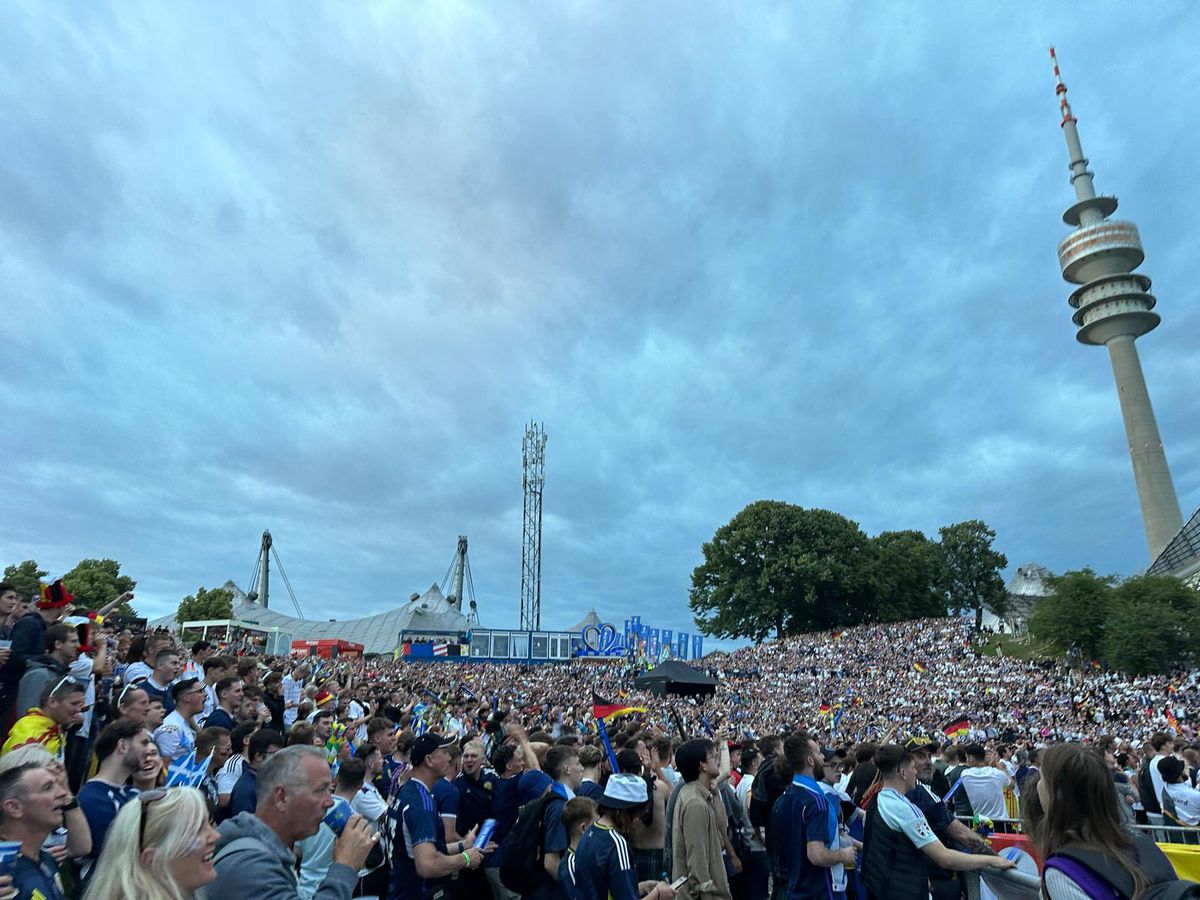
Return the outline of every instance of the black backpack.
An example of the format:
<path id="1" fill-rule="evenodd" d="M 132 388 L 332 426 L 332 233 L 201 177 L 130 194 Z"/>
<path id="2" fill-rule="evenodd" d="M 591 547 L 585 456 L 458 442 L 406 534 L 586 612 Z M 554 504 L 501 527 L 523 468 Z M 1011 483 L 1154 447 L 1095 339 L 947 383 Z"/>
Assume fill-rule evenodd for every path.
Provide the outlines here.
<path id="1" fill-rule="evenodd" d="M 1194 882 L 1180 880 L 1175 874 L 1172 865 L 1163 852 L 1149 838 L 1140 835 L 1134 838 L 1135 851 L 1139 869 L 1146 876 L 1148 883 L 1139 900 L 1185 900 L 1189 898 L 1200 898 L 1200 886 Z M 1096 876 L 1124 900 L 1133 896 L 1134 880 L 1128 871 L 1116 861 L 1099 851 L 1069 845 L 1058 850 L 1050 857 L 1051 868 L 1054 858 L 1063 858 L 1079 865 Z"/>
<path id="2" fill-rule="evenodd" d="M 1160 798 L 1154 793 L 1152 773 L 1149 768 L 1154 762 L 1153 758 L 1143 765 L 1137 774 L 1137 787 L 1144 808 L 1148 813 L 1162 814 Z"/>
<path id="3" fill-rule="evenodd" d="M 790 775 L 785 781 L 778 770 L 783 767 L 777 757 L 771 757 L 761 767 L 751 787 L 751 799 L 749 813 L 752 826 L 758 828 L 769 829 L 771 814 L 776 801 L 785 792 L 791 781 Z"/>
<path id="4" fill-rule="evenodd" d="M 544 824 L 547 811 L 552 803 L 563 802 L 562 798 L 548 790 L 543 795 L 525 804 L 521 809 L 517 821 L 505 839 L 499 873 L 502 884 L 511 891 L 523 895 L 535 891 L 546 879 L 544 864 L 545 851 L 543 839 Z"/>

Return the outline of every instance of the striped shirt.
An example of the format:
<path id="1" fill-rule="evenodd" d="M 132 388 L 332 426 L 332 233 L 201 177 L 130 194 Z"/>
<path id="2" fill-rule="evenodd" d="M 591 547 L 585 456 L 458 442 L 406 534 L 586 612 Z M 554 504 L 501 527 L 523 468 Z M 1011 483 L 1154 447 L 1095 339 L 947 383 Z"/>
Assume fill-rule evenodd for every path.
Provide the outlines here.
<path id="1" fill-rule="evenodd" d="M 596 824 L 587 830 L 581 838 L 574 854 L 570 858 L 574 864 L 574 882 L 577 895 L 581 897 L 607 897 L 613 900 L 637 900 L 638 896 L 636 875 L 630 860 L 629 849 L 625 838 L 618 832 L 607 826 Z"/>

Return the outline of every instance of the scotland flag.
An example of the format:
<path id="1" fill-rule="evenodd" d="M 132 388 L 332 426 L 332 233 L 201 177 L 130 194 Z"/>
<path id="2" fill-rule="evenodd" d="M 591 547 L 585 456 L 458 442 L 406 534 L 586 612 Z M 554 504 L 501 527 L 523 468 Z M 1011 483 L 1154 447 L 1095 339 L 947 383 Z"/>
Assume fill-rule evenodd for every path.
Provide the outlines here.
<path id="1" fill-rule="evenodd" d="M 165 787 L 198 787 L 204 779 L 212 759 L 212 752 L 204 760 L 197 762 L 194 747 L 186 756 L 180 757 L 169 765 Z"/>

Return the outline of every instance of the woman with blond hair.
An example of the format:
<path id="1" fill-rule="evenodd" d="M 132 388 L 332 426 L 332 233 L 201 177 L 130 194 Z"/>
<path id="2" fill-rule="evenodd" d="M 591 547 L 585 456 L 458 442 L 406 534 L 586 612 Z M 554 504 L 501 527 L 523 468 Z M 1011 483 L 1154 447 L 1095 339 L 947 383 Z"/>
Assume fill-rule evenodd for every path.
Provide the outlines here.
<path id="1" fill-rule="evenodd" d="M 192 900 L 199 889 L 213 880 L 216 874 L 212 862 L 218 834 L 211 822 L 207 804 L 202 793 L 194 788 L 180 788 L 148 790 L 124 805 L 111 826 L 93 876 L 85 894 L 86 900 L 123 900 L 132 896 L 144 900 Z"/>

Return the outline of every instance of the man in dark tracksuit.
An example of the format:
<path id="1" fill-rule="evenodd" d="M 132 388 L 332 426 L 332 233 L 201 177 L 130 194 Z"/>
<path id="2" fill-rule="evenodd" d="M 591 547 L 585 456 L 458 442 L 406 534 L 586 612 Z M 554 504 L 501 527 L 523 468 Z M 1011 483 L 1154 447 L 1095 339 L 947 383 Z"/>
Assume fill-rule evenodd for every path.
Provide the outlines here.
<path id="1" fill-rule="evenodd" d="M 953 816 L 941 798 L 931 787 L 933 776 L 932 754 L 937 748 L 937 743 L 925 738 L 913 737 L 904 745 L 912 758 L 917 771 L 918 784 L 906 795 L 924 814 L 936 837 L 951 849 L 968 849 L 978 852 L 986 849 L 986 843 L 982 838 Z M 927 859 L 932 900 L 956 900 L 964 895 L 965 882 L 960 873 L 949 871 Z"/>

